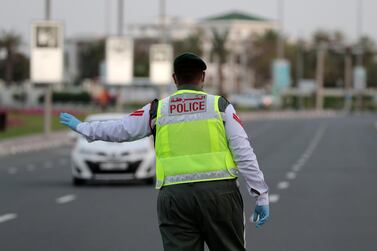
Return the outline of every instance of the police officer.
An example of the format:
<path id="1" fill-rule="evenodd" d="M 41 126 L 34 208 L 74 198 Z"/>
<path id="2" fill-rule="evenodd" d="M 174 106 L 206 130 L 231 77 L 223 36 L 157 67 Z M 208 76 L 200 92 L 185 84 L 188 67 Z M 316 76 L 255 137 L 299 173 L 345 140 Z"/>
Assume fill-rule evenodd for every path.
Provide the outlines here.
<path id="1" fill-rule="evenodd" d="M 202 92 L 207 64 L 199 57 L 189 52 L 175 58 L 173 78 L 178 90 L 169 97 L 154 101 L 120 120 L 110 121 L 81 122 L 70 114 L 62 113 L 60 119 L 62 123 L 86 137 L 89 142 L 97 140 L 116 142 L 132 141 L 154 135 L 156 154 L 156 187 L 159 191 L 157 209 L 160 230 L 165 250 L 185 250 L 189 251 L 204 250 L 204 242 L 213 250 L 245 250 L 243 201 L 236 182 L 239 172 L 244 177 L 249 193 L 256 198 L 256 206 L 251 218 L 258 228 L 263 225 L 269 216 L 268 189 L 254 153 L 242 124 L 233 107 L 225 98 Z"/>

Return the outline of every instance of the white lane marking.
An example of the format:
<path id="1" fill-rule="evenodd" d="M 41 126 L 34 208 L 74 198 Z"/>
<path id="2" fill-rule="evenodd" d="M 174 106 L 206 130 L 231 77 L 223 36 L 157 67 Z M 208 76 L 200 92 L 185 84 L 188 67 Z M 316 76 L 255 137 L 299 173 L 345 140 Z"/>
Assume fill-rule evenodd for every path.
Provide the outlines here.
<path id="1" fill-rule="evenodd" d="M 34 171 L 35 169 L 35 165 L 34 164 L 31 164 L 27 165 L 26 169 L 29 171 Z"/>
<path id="2" fill-rule="evenodd" d="M 306 152 L 302 155 L 303 156 L 301 157 L 306 159 L 310 157 L 311 155 L 311 153 L 307 152 Z"/>
<path id="3" fill-rule="evenodd" d="M 377 120 L 374 125 L 376 130 L 377 130 Z"/>
<path id="4" fill-rule="evenodd" d="M 60 204 L 64 204 L 72 201 L 76 199 L 76 196 L 72 194 L 68 194 L 70 195 L 67 195 L 60 197 L 56 199 L 56 203 Z"/>
<path id="5" fill-rule="evenodd" d="M 311 156 L 315 150 L 318 145 L 324 134 L 326 129 L 326 125 L 321 125 L 317 130 L 314 136 L 305 150 L 297 161 L 292 167 L 292 171 L 290 171 L 286 173 L 286 177 L 288 180 L 292 180 L 296 178 L 297 176 L 297 172 L 300 171 L 307 161 Z M 277 184 L 277 188 L 281 190 L 286 189 L 289 187 L 290 183 L 287 181 L 282 181 Z M 277 194 L 271 194 L 269 197 L 271 203 L 277 202 L 279 199 L 279 195 Z"/>
<path id="6" fill-rule="evenodd" d="M 19 215 L 12 213 L 8 213 L 10 214 L 1 215 L 0 218 L 0 223 L 4 223 L 4 222 L 16 219 L 18 216 Z"/>
<path id="7" fill-rule="evenodd" d="M 11 167 L 8 169 L 8 173 L 12 175 L 16 174 L 18 170 L 16 167 Z"/>
<path id="8" fill-rule="evenodd" d="M 270 194 L 269 197 L 269 202 L 272 203 L 277 203 L 279 199 L 279 195 L 277 194 Z"/>
<path id="9" fill-rule="evenodd" d="M 292 168 L 293 171 L 296 172 L 300 171 L 302 167 L 303 166 L 299 164 L 295 164 Z"/>
<path id="10" fill-rule="evenodd" d="M 293 167 L 292 166 L 292 170 L 295 172 L 298 172 L 305 164 L 309 158 L 310 158 L 317 147 L 325 132 L 326 128 L 324 125 L 321 125 L 317 130 L 314 136 L 307 147 L 304 152 Z"/>
<path id="11" fill-rule="evenodd" d="M 296 178 L 296 173 L 294 172 L 289 172 L 286 174 L 286 178 L 292 180 Z"/>
<path id="12" fill-rule="evenodd" d="M 297 162 L 298 165 L 304 165 L 306 161 L 306 159 L 300 158 Z"/>
<path id="13" fill-rule="evenodd" d="M 310 158 L 312 153 L 304 153 L 299 160 L 300 161 L 304 162 L 304 163 Z"/>
<path id="14" fill-rule="evenodd" d="M 55 140 L 34 145 L 28 145 L 14 146 L 0 152 L 0 155 L 15 155 L 19 153 L 29 152 L 38 151 L 44 149 L 49 149 L 61 146 L 67 146 L 71 143 L 69 139 L 65 139 L 62 141 L 63 140 L 56 141 L 58 140 L 53 141 Z"/>
<path id="15" fill-rule="evenodd" d="M 287 189 L 289 186 L 289 182 L 287 181 L 281 181 L 283 182 L 279 182 L 277 185 L 277 188 L 282 190 L 283 189 Z"/>

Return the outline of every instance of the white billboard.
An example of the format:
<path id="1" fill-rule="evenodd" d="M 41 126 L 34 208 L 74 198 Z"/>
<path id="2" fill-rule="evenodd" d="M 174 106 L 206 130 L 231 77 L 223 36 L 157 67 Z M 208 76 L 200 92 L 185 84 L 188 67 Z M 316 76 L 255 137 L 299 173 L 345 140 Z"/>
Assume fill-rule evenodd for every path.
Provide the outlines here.
<path id="1" fill-rule="evenodd" d="M 126 37 L 109 37 L 106 42 L 106 57 L 105 76 L 106 84 L 115 85 L 127 85 L 132 83 L 133 77 L 133 39 Z"/>
<path id="2" fill-rule="evenodd" d="M 63 29 L 63 24 L 55 21 L 37 21 L 32 24 L 31 49 L 31 81 L 37 83 L 46 83 L 50 84 L 63 82 L 64 66 L 64 54 L 63 45 L 64 38 Z"/>
<path id="3" fill-rule="evenodd" d="M 163 84 L 170 84 L 172 81 L 172 71 L 173 51 L 173 47 L 168 44 L 153 44 L 150 49 L 150 80 L 152 84 L 162 85 Z"/>

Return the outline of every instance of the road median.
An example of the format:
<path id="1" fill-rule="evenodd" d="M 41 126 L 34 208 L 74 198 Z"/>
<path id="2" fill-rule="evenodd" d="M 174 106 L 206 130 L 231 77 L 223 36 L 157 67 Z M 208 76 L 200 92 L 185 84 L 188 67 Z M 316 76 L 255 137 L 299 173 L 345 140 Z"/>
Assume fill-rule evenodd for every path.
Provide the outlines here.
<path id="1" fill-rule="evenodd" d="M 9 139 L 1 140 L 0 143 L 0 156 L 10 155 L 14 154 L 37 151 L 61 146 L 68 145 L 72 142 L 68 135 L 68 131 L 64 130 L 64 131 L 55 132 L 51 133 L 49 137 L 44 136 L 43 134 L 36 134 L 28 136 L 18 137 Z M 316 111 L 270 111 L 266 112 L 256 111 L 254 112 L 241 112 L 240 117 L 245 121 L 268 120 L 295 119 L 327 118 L 332 117 L 340 116 L 343 114 L 335 111 L 324 111 L 320 112 Z"/>
<path id="2" fill-rule="evenodd" d="M 71 139 L 68 136 L 68 131 L 67 130 L 51 133 L 48 137 L 43 134 L 38 134 L 27 136 L 19 137 L 11 139 L 3 140 L 0 141 L 0 156 L 12 155 L 14 154 L 30 152 L 42 150 L 68 145 L 71 143 Z"/>
<path id="3" fill-rule="evenodd" d="M 344 113 L 337 111 L 318 111 L 312 110 L 314 111 L 266 111 L 244 112 L 240 112 L 239 115 L 243 121 L 269 120 L 295 119 L 305 119 L 322 118 L 326 118 L 342 116 L 344 115 Z"/>

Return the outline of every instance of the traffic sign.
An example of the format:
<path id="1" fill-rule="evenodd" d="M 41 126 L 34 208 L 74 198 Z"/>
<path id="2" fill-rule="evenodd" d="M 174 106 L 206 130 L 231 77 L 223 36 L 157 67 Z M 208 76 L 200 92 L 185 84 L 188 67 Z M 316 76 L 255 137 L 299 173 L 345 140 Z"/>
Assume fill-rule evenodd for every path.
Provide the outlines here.
<path id="1" fill-rule="evenodd" d="M 63 24 L 55 21 L 37 21 L 32 24 L 31 49 L 31 78 L 32 82 L 50 84 L 63 82 L 64 65 L 63 54 L 63 41 L 64 36 L 63 31 Z"/>
<path id="2" fill-rule="evenodd" d="M 169 44 L 153 44 L 150 49 L 150 80 L 152 84 L 162 85 L 166 85 L 171 83 L 172 79 L 172 71 L 173 51 L 173 47 Z"/>
<path id="3" fill-rule="evenodd" d="M 128 85 L 132 83 L 133 77 L 133 59 L 134 55 L 133 48 L 133 40 L 128 37 L 109 37 L 106 42 L 106 51 L 105 76 L 106 84 L 115 85 Z"/>

